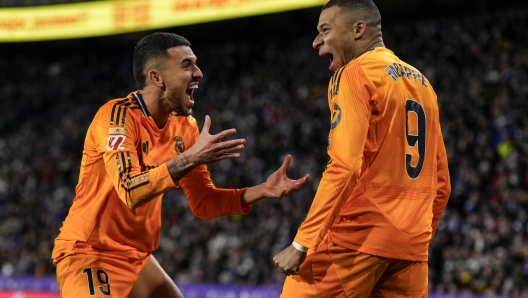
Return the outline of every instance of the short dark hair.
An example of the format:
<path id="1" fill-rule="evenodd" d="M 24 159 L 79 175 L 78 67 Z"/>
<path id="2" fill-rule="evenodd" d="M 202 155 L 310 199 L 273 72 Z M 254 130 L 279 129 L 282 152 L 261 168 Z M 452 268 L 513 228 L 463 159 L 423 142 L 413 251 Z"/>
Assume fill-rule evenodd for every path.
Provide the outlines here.
<path id="1" fill-rule="evenodd" d="M 155 59 L 164 58 L 168 58 L 169 55 L 167 50 L 173 47 L 180 46 L 191 46 L 190 42 L 185 38 L 177 34 L 164 32 L 157 32 L 142 38 L 137 44 L 134 51 L 133 62 L 133 71 L 136 84 L 139 89 L 144 89 L 146 81 L 145 68 L 147 63 Z"/>
<path id="2" fill-rule="evenodd" d="M 375 3 L 371 0 L 330 0 L 323 6 L 322 10 L 335 6 L 337 6 L 353 14 L 357 17 L 364 20 L 368 25 L 377 25 L 381 24 L 381 15 L 378 8 Z"/>

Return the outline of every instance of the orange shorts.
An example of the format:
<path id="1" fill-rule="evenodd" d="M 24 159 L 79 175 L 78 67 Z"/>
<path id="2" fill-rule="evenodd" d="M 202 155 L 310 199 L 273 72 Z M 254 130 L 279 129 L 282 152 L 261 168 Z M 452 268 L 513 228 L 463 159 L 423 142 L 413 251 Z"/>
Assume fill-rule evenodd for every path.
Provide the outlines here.
<path id="1" fill-rule="evenodd" d="M 285 281 L 280 298 L 309 298 L 313 297 L 322 298 L 343 298 L 352 297 L 356 298 L 379 297 L 427 297 L 428 273 L 428 267 L 427 262 L 419 262 L 393 259 L 375 256 L 340 247 L 334 244 L 327 235 L 316 252 L 310 250 L 297 275 L 288 276 Z"/>
<path id="2" fill-rule="evenodd" d="M 97 252 L 92 251 L 88 252 L 79 252 L 61 258 L 56 265 L 56 275 L 61 298 L 68 298 L 72 297 L 79 298 L 88 297 L 92 298 L 97 297 L 127 297 L 137 280 L 139 274 L 143 268 L 147 261 L 149 256 L 142 260 L 128 258 L 122 255 Z"/>

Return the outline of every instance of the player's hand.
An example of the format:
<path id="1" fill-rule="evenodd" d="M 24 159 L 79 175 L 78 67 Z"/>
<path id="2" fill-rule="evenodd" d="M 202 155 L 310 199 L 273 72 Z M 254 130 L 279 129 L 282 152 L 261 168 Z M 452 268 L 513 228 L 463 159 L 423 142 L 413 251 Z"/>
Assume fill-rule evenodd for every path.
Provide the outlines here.
<path id="1" fill-rule="evenodd" d="M 290 164 L 291 160 L 291 156 L 287 155 L 281 167 L 276 171 L 270 175 L 265 183 L 265 196 L 271 198 L 282 198 L 289 195 L 294 192 L 302 186 L 308 180 L 309 176 L 308 174 L 301 178 L 296 180 L 289 179 L 286 175 L 286 171 Z"/>
<path id="2" fill-rule="evenodd" d="M 299 271 L 300 266 L 306 258 L 307 252 L 301 252 L 291 245 L 273 257 L 274 263 L 281 272 L 288 276 L 291 275 L 297 275 Z"/>
<path id="3" fill-rule="evenodd" d="M 235 128 L 226 130 L 212 136 L 209 132 L 211 124 L 211 120 L 209 116 L 205 116 L 205 121 L 201 132 L 195 144 L 184 153 L 197 164 L 205 164 L 224 159 L 237 158 L 241 156 L 237 151 L 244 149 L 245 139 L 236 139 L 223 142 L 223 139 L 228 136 L 236 133 Z"/>

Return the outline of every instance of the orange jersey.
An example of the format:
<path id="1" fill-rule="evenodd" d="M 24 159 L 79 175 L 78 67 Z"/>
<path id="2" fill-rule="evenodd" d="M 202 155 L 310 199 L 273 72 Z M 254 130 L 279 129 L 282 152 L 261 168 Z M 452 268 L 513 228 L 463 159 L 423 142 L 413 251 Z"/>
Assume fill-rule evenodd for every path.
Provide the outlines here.
<path id="1" fill-rule="evenodd" d="M 330 158 L 307 217 L 299 229 L 295 241 L 311 249 L 316 249 L 327 232 L 337 245 L 369 254 L 392 258 L 420 261 L 428 261 L 428 246 L 444 210 L 451 190 L 446 152 L 441 131 L 437 98 L 427 79 L 415 68 L 402 61 L 386 48 L 377 48 L 350 62 L 335 73 L 330 82 L 328 99 L 332 117 L 328 151 Z"/>
<path id="2" fill-rule="evenodd" d="M 173 113 L 168 119 L 163 129 L 159 129 L 150 115 L 139 92 L 129 94 L 126 98 L 111 100 L 100 108 L 89 127 L 85 141 L 76 196 L 56 240 L 52 258 L 56 260 L 60 257 L 71 253 L 76 242 L 82 242 L 94 249 L 107 251 L 124 252 L 133 257 L 142 258 L 157 248 L 161 223 L 161 201 L 163 193 L 179 186 L 183 188 L 192 211 L 201 218 L 209 219 L 223 215 L 248 213 L 251 207 L 241 208 L 240 196 L 244 189 L 223 189 L 215 188 L 205 165 L 198 166 L 176 183 L 171 179 L 166 162 L 192 146 L 199 136 L 199 130 L 195 119 L 191 116 L 183 117 Z M 140 202 L 139 207 L 131 208 Z"/>

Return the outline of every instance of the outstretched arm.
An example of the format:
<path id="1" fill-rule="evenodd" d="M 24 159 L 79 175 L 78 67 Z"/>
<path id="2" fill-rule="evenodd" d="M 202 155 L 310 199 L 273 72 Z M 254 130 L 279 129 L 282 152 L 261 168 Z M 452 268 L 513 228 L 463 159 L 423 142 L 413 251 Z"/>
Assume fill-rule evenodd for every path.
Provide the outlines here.
<path id="1" fill-rule="evenodd" d="M 221 216 L 239 214 L 245 214 L 249 212 L 251 208 L 251 204 L 263 198 L 275 198 L 279 199 L 292 193 L 304 184 L 310 176 L 306 175 L 300 179 L 296 180 L 289 179 L 286 175 L 286 171 L 291 161 L 291 156 L 287 156 L 281 167 L 267 178 L 266 182 L 250 188 L 232 189 L 216 188 L 210 178 L 210 174 L 205 164 L 197 165 L 178 181 L 185 193 L 192 211 L 195 215 L 202 219 L 207 220 Z M 189 149 L 179 156 L 185 155 L 194 148 L 213 161 L 228 158 L 235 158 L 240 155 L 234 152 L 242 148 L 246 140 L 221 142 L 218 140 L 231 133 L 235 133 L 228 130 L 211 137 L 207 132 L 208 126 L 207 121 L 202 131 L 195 144 Z M 181 159 L 175 158 L 176 167 L 180 165 Z M 216 146 L 216 151 L 209 149 Z M 221 147 L 225 142 L 227 147 Z M 179 174 L 183 170 L 179 168 Z M 204 148 L 204 150 L 197 150 L 200 148 Z M 209 147 L 202 144 L 209 144 Z"/>
<path id="2" fill-rule="evenodd" d="M 243 207 L 250 205 L 259 200 L 265 198 L 273 198 L 280 199 L 291 194 L 301 187 L 308 180 L 309 176 L 308 174 L 301 178 L 296 180 L 289 179 L 286 175 L 286 171 L 291 162 L 291 156 L 287 155 L 281 167 L 269 176 L 265 182 L 257 186 L 247 188 L 243 193 L 241 197 L 241 203 Z"/>
<path id="3" fill-rule="evenodd" d="M 109 168 L 110 174 L 116 177 L 116 188 L 125 203 L 131 208 L 137 208 L 148 202 L 153 198 L 169 189 L 173 188 L 187 175 L 194 169 L 201 165 L 224 159 L 236 158 L 241 155 L 236 152 L 244 148 L 245 139 L 237 139 L 221 142 L 225 137 L 233 134 L 237 131 L 233 129 L 226 130 L 214 135 L 209 134 L 209 130 L 211 123 L 209 116 L 206 116 L 202 132 L 191 147 L 183 153 L 167 161 L 165 165 L 143 172 L 139 172 L 139 163 L 137 155 L 134 150 L 135 146 L 132 140 L 134 126 L 130 125 L 126 126 L 127 136 L 121 137 L 125 142 L 123 146 L 131 149 L 125 152 L 113 150 L 108 153 L 106 159 L 107 164 L 112 164 Z M 148 181 L 155 181 L 156 188 L 152 189 Z M 100 129 L 102 133 L 107 132 L 108 128 L 105 126 Z M 107 146 L 104 142 L 101 146 L 105 150 Z"/>

